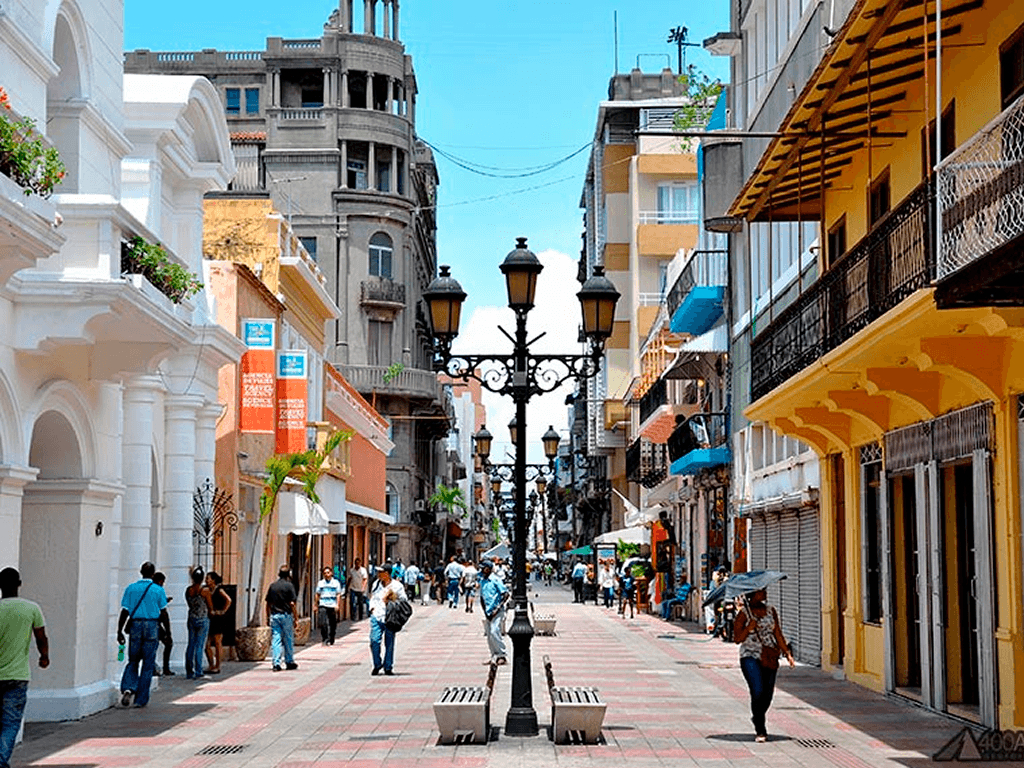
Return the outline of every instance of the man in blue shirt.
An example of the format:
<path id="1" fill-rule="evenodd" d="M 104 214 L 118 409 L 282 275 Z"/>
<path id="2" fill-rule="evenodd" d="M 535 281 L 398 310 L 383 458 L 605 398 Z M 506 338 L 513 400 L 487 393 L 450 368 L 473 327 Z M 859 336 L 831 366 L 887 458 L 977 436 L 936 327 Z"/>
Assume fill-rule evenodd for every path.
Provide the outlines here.
<path id="1" fill-rule="evenodd" d="M 134 698 L 136 707 L 144 707 L 148 704 L 161 623 L 169 629 L 169 618 L 166 611 L 168 602 L 164 589 L 152 581 L 156 569 L 155 565 L 147 560 L 140 568 L 142 578 L 127 587 L 122 597 L 117 636 L 119 645 L 125 644 L 125 632 L 127 628 L 129 638 L 128 661 L 123 673 L 120 687 L 121 693 L 120 703 L 124 707 L 130 706 Z"/>
<path id="2" fill-rule="evenodd" d="M 491 656 L 490 661 L 500 665 L 506 663 L 506 648 L 502 633 L 505 621 L 505 604 L 509 597 L 509 592 L 503 581 L 493 574 L 493 563 L 489 560 L 484 560 L 479 564 L 480 574 L 480 599 L 488 624 L 487 640 Z"/>

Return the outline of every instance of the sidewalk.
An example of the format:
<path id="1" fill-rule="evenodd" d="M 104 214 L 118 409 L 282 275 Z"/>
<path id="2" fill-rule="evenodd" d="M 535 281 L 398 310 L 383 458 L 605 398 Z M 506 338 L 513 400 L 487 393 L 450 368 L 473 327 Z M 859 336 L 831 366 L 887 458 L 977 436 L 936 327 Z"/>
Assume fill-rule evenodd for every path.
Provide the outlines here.
<path id="1" fill-rule="evenodd" d="M 440 746 L 431 704 L 445 685 L 485 683 L 487 653 L 479 608 L 472 614 L 435 605 L 420 607 L 396 641 L 395 677 L 370 677 L 367 622 L 358 623 L 333 646 L 310 645 L 298 651 L 298 671 L 273 673 L 269 664 L 225 663 L 225 673 L 199 685 L 180 676 L 165 678 L 146 709 L 110 710 L 74 723 L 28 725 L 25 743 L 15 750 L 13 765 L 73 768 L 148 766 L 156 768 L 324 768 L 536 766 L 843 766 L 847 768 L 931 765 L 931 755 L 961 730 L 954 722 L 836 680 L 815 668 L 782 669 L 768 725 L 772 740 L 756 745 L 749 720 L 748 693 L 738 668 L 736 647 L 699 633 L 694 624 L 670 624 L 650 615 L 626 620 L 599 606 L 571 604 L 571 593 L 562 587 L 530 584 L 539 608 L 558 617 L 558 636 L 533 638 L 533 693 L 542 735 L 527 739 L 502 736 L 486 745 Z M 609 705 L 600 746 L 553 745 L 545 736 L 550 714 L 541 656 L 550 654 L 557 684 L 596 685 Z M 509 704 L 511 667 L 500 668 L 492 705 L 493 726 L 502 726 Z"/>

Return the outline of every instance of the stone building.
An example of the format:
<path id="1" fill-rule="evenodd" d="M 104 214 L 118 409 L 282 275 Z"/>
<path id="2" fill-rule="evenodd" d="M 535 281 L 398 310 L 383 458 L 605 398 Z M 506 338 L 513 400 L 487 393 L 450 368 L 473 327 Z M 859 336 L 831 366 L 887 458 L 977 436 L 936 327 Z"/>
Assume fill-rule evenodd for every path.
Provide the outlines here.
<path id="1" fill-rule="evenodd" d="M 388 511 L 397 521 L 387 555 L 415 558 L 425 519 L 421 513 L 437 477 L 446 476 L 442 451 L 434 450 L 450 424 L 450 408 L 431 368 L 430 339 L 419 296 L 436 272 L 435 206 L 438 177 L 430 149 L 415 136 L 417 82 L 412 62 L 399 38 L 399 3 L 395 0 L 364 0 L 362 13 L 355 13 L 352 0 L 342 0 L 316 39 L 269 38 L 263 51 L 155 52 L 141 49 L 125 55 L 127 72 L 203 74 L 214 83 L 222 101 L 238 169 L 232 192 L 269 196 L 318 263 L 342 316 L 330 324 L 326 358 L 390 421 L 395 447 L 388 459 Z"/>

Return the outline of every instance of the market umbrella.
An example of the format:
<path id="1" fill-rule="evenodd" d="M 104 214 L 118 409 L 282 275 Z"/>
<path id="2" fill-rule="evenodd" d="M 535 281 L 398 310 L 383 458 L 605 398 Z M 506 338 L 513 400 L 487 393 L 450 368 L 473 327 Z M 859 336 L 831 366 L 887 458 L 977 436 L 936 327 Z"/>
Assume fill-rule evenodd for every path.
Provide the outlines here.
<path id="1" fill-rule="evenodd" d="M 487 559 L 498 558 L 505 560 L 510 557 L 510 551 L 508 546 L 506 543 L 502 542 L 483 553 L 483 558 Z"/>
<path id="2" fill-rule="evenodd" d="M 710 591 L 702 603 L 702 608 L 721 599 L 731 599 L 741 595 L 759 590 L 765 589 L 770 585 L 787 578 L 787 574 L 779 571 L 760 570 L 736 574 L 732 576 L 720 585 Z"/>

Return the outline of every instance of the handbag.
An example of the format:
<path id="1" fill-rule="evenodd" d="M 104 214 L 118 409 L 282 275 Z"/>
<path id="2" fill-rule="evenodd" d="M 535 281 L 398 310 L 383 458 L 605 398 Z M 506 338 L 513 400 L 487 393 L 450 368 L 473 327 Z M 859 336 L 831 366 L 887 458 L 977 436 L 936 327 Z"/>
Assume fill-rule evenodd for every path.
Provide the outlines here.
<path id="1" fill-rule="evenodd" d="M 125 623 L 123 631 L 126 633 L 130 633 L 134 615 L 140 606 L 146 595 L 153 584 L 152 580 L 147 586 L 134 607 L 130 613 L 128 618 Z"/>
<path id="2" fill-rule="evenodd" d="M 766 633 L 762 630 L 760 623 L 755 621 L 755 631 L 761 645 L 761 649 L 759 661 L 763 668 L 773 670 L 777 670 L 780 665 L 781 650 L 778 646 L 774 635 L 774 631 Z M 771 608 L 775 626 L 778 622 L 778 618 L 774 608 Z"/>
<path id="3" fill-rule="evenodd" d="M 413 613 L 411 605 L 407 599 L 398 599 L 390 602 L 386 605 L 384 624 L 387 630 L 394 632 L 400 631 L 404 626 Z"/>

